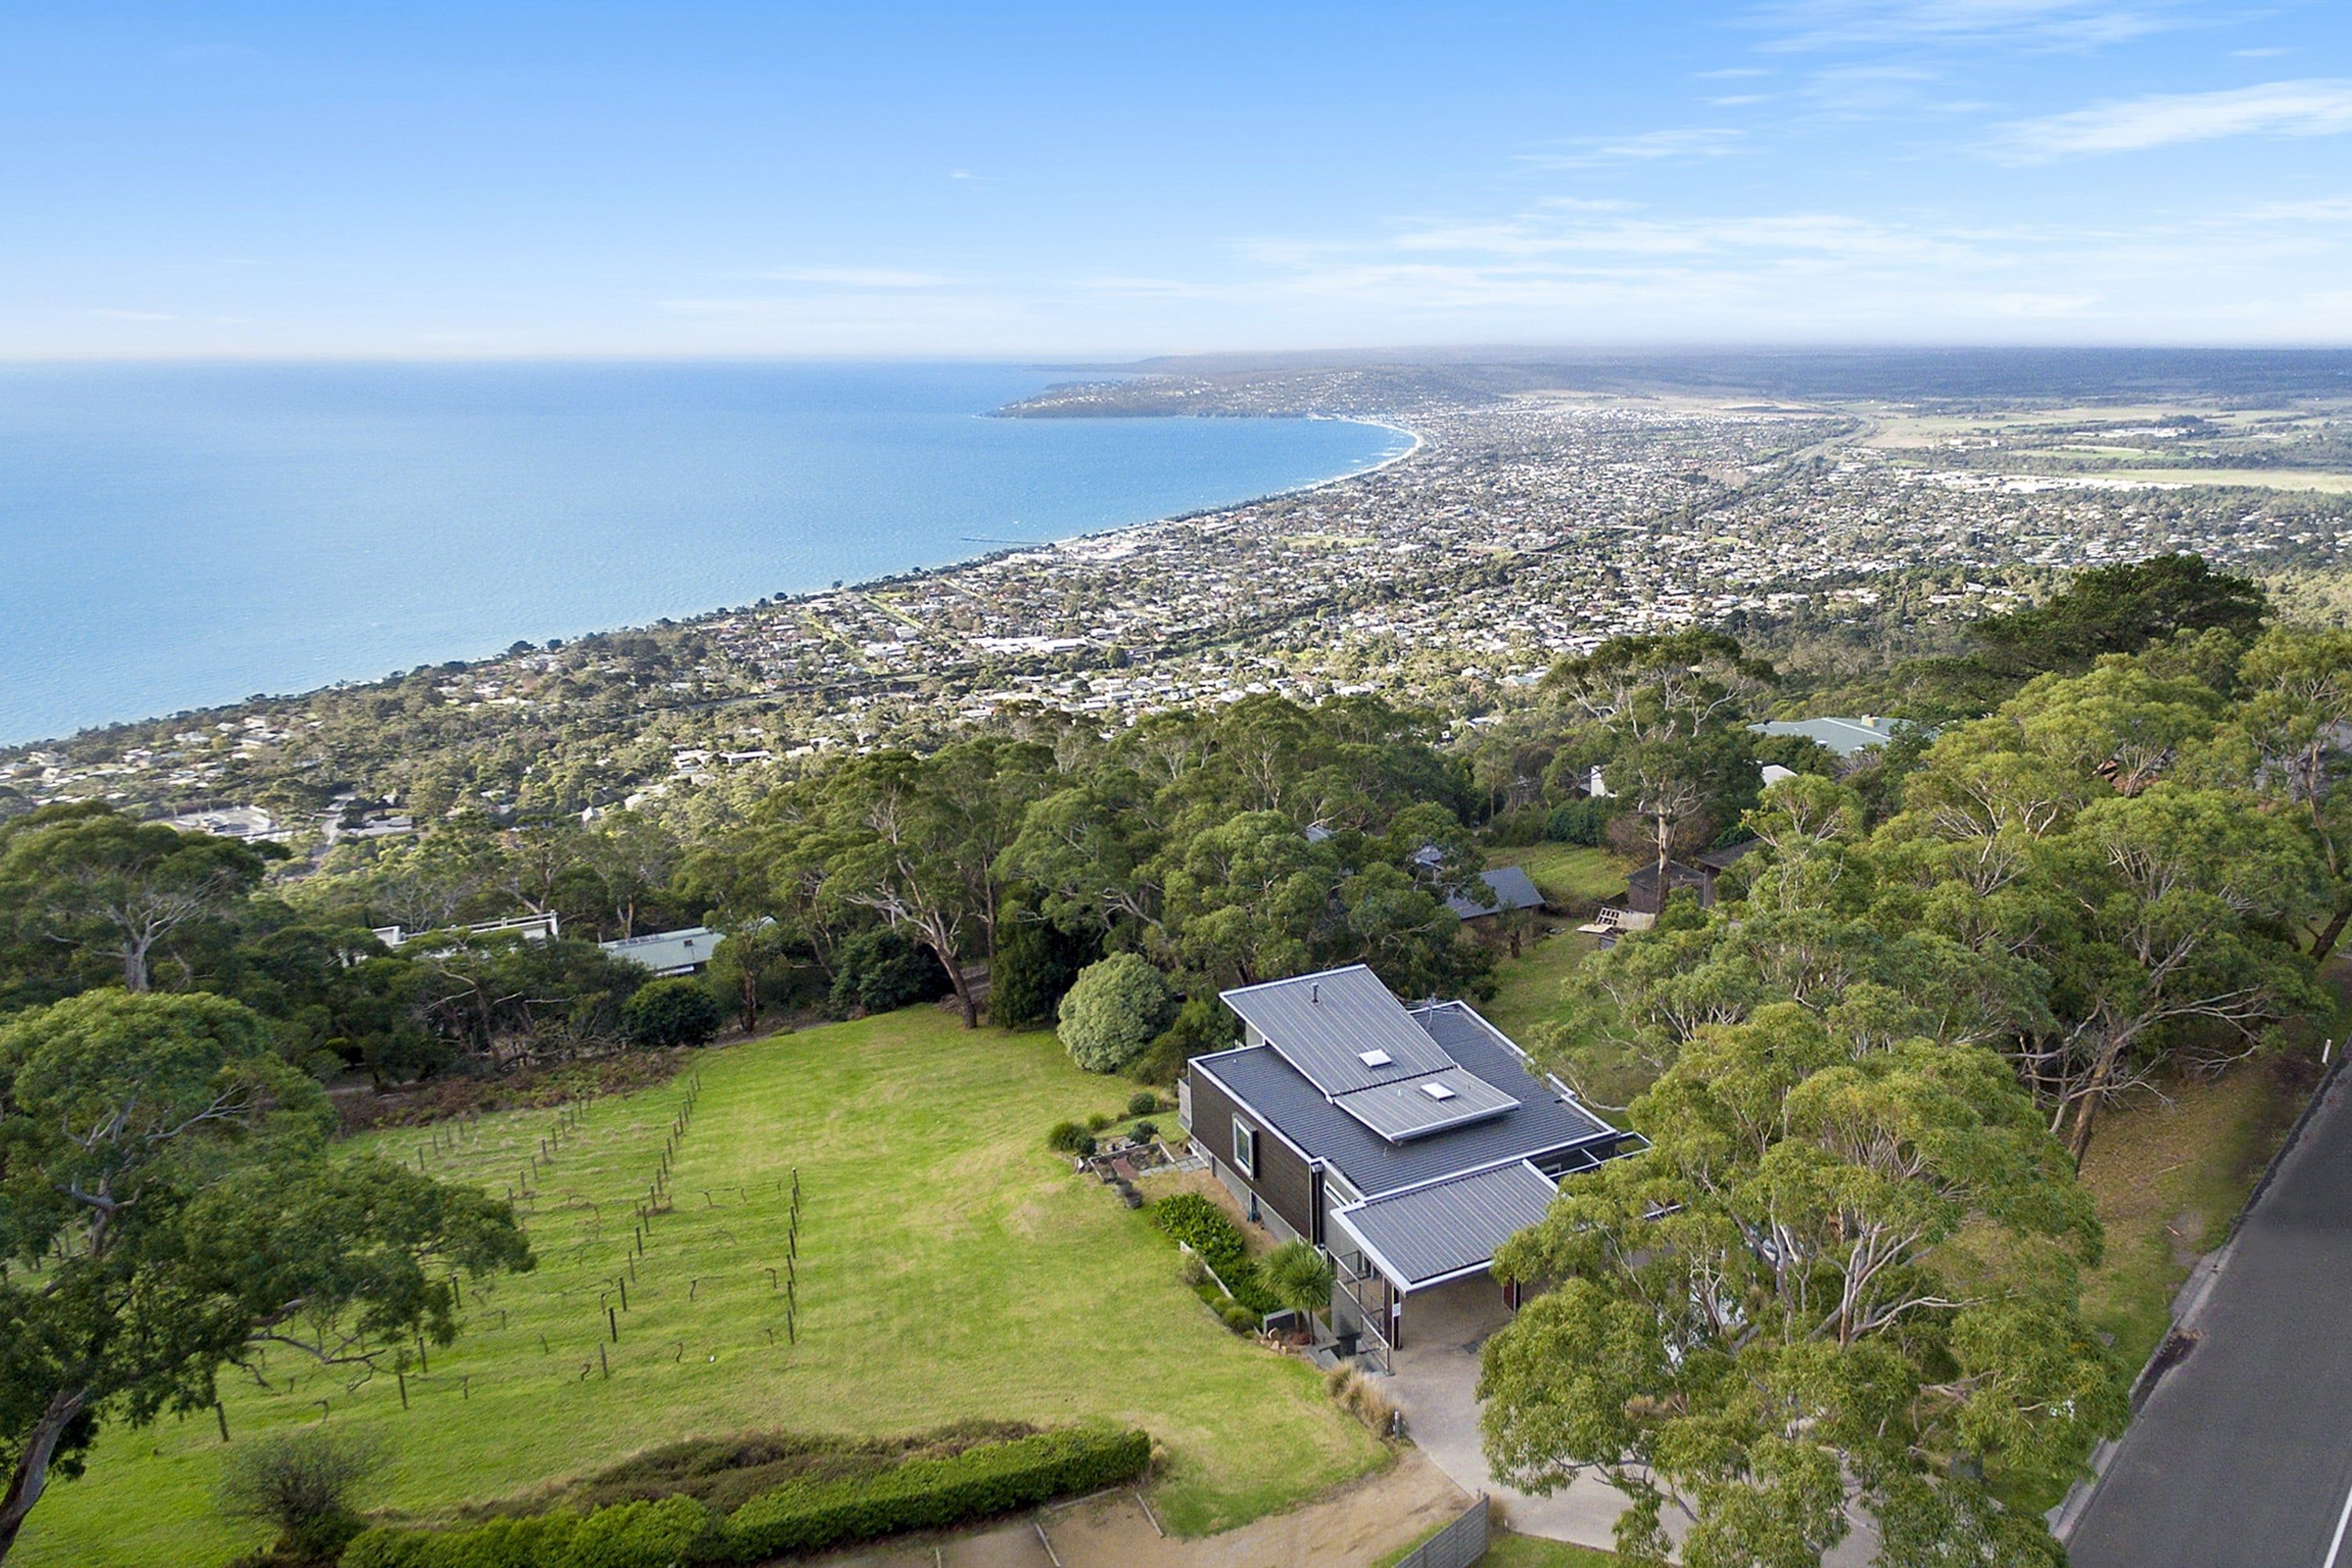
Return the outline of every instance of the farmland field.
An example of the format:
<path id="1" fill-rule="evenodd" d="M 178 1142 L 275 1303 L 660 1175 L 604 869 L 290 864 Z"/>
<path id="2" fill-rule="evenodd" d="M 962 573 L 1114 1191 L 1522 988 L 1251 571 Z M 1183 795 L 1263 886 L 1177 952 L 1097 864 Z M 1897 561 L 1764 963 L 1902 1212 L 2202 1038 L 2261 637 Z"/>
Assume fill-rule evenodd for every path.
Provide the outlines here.
<path id="1" fill-rule="evenodd" d="M 1328 1401 L 1313 1371 L 1228 1333 L 1179 1280 L 1173 1251 L 1146 1220 L 1043 1152 L 1043 1131 L 1060 1118 L 1119 1110 L 1134 1085 L 1080 1073 L 1049 1036 L 971 1031 L 927 1007 L 702 1054 L 698 1078 L 590 1104 L 557 1144 L 554 1111 L 483 1117 L 457 1140 L 413 1128 L 378 1136 L 375 1148 L 439 1173 L 532 1191 L 522 1208 L 540 1267 L 469 1291 L 463 1334 L 400 1382 L 387 1372 L 360 1384 L 278 1352 L 251 1374 L 224 1375 L 226 1421 L 236 1440 L 320 1417 L 379 1432 L 394 1458 L 382 1504 L 427 1519 L 467 1500 L 513 1495 L 679 1436 L 762 1428 L 891 1435 L 976 1416 L 1046 1423 L 1094 1420 L 1146 1427 L 1168 1450 L 1154 1504 L 1178 1531 L 1206 1532 L 1279 1510 L 1381 1463 L 1381 1446 Z M 211 1502 L 221 1438 L 208 1415 L 102 1436 L 85 1479 L 58 1483 L 35 1511 L 15 1555 L 37 1568 L 210 1568 L 257 1540 L 220 1521 Z M 688 1094 L 696 1104 L 633 1279 L 636 1213 Z M 788 1239 L 793 1171 L 803 1188 L 796 1257 Z M 555 1156 L 533 1179 L 528 1164 L 545 1137 Z"/>

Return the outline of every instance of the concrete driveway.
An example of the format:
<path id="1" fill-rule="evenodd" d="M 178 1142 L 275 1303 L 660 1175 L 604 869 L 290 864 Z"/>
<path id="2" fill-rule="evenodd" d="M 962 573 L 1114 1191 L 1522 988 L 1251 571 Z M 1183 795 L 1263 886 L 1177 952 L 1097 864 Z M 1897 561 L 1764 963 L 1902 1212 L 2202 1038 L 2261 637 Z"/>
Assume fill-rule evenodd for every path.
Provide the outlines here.
<path id="1" fill-rule="evenodd" d="M 1385 1391 L 1405 1414 L 1407 1435 L 1446 1475 L 1467 1491 L 1485 1491 L 1498 1504 L 1511 1531 L 1605 1550 L 1614 1547 L 1613 1525 L 1630 1505 L 1622 1495 L 1598 1479 L 1581 1478 L 1545 1497 L 1533 1496 L 1496 1482 L 1484 1455 L 1475 1393 L 1481 1345 L 1511 1317 L 1496 1281 L 1479 1275 L 1408 1297 L 1402 1327 L 1406 1348 L 1393 1354 L 1394 1373 Z M 1866 1517 L 1855 1513 L 1853 1533 L 1823 1557 L 1824 1568 L 1864 1568 L 1875 1552 L 1874 1531 Z M 1670 1534 L 1680 1539 L 1682 1521 L 1669 1510 L 1665 1522 Z"/>
<path id="2" fill-rule="evenodd" d="M 1497 1504 L 1514 1531 L 1607 1550 L 1614 1547 L 1613 1524 L 1629 1505 L 1621 1494 L 1598 1479 L 1581 1479 L 1547 1497 L 1534 1497 L 1496 1482 L 1483 1455 L 1476 1390 L 1479 1351 L 1486 1337 L 1510 1319 L 1498 1283 L 1486 1277 L 1473 1277 L 1412 1295 L 1404 1306 L 1403 1349 L 1392 1354 L 1394 1372 L 1385 1392 L 1404 1413 L 1408 1436 L 1455 1482 L 1467 1490 L 1486 1492 Z"/>

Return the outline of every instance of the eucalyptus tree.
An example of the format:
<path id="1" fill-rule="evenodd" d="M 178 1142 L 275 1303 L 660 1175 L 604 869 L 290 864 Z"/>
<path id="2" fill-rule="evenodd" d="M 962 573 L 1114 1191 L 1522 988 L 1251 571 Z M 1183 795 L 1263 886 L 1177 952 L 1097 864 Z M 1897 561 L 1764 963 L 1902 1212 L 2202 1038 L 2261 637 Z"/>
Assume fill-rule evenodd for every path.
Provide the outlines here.
<path id="1" fill-rule="evenodd" d="M 148 991 L 158 954 L 174 939 L 226 914 L 258 884 L 272 853 L 284 857 L 277 845 L 261 849 L 226 838 L 133 821 L 102 804 L 47 806 L 0 824 L 0 902 L 5 902 L 19 949 L 36 970 L 54 966 L 41 961 L 47 954 L 102 954 L 126 991 Z"/>
<path id="2" fill-rule="evenodd" d="M 2307 952 L 2320 963 L 2331 956 L 2352 916 L 2352 630 L 2281 626 L 2272 628 L 2245 653 L 2239 673 L 2247 692 L 2237 722 L 2255 751 L 2254 785 L 2264 796 L 2306 817 L 2326 866 L 2330 887 L 2329 908 L 2311 937 Z"/>
<path id="3" fill-rule="evenodd" d="M 1706 1568 L 1814 1563 L 1848 1534 L 1855 1510 L 1875 1521 L 1884 1563 L 2063 1563 L 2037 1517 L 2003 1510 L 1977 1474 L 2036 1484 L 2064 1477 L 2095 1439 L 2119 1427 L 2125 1414 L 2118 1370 L 2079 1314 L 2078 1269 L 2100 1256 L 2097 1219 L 2061 1147 L 1999 1057 L 1986 1048 L 1919 1040 L 1857 1046 L 1793 1004 L 1778 1004 L 1738 1026 L 1702 1030 L 1628 1116 L 1651 1148 L 1567 1181 L 1546 1220 L 1505 1245 L 1495 1268 L 1506 1279 L 1556 1281 L 1485 1345 L 1480 1386 L 1486 1450 L 1500 1479 L 1538 1493 L 1594 1475 L 1629 1498 L 1617 1544 L 1629 1562 Z"/>
<path id="4" fill-rule="evenodd" d="M 234 1364 L 267 1375 L 257 1357 L 264 1349 L 334 1367 L 349 1380 L 395 1364 L 419 1337 L 449 1343 L 457 1331 L 457 1274 L 529 1268 L 533 1261 L 509 1205 L 374 1158 L 332 1159 L 325 1143 L 335 1119 L 317 1084 L 281 1060 L 262 1021 L 239 1005 L 210 994 L 144 995 L 94 990 L 17 1017 L 0 1030 L 0 1559 L 57 1476 L 74 1474 L 102 1426 L 142 1426 L 163 1413 L 212 1407 L 219 1373 Z"/>

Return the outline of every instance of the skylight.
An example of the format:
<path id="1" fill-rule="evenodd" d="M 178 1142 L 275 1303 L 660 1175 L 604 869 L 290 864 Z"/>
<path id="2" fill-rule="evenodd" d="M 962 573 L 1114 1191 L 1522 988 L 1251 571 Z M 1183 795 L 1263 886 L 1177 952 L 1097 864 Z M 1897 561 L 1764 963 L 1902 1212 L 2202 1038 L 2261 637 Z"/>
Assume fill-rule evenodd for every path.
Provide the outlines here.
<path id="1" fill-rule="evenodd" d="M 1368 1068 L 1383 1068 L 1392 1065 L 1393 1058 L 1387 1051 L 1376 1048 L 1358 1052 L 1359 1060 Z"/>
<path id="2" fill-rule="evenodd" d="M 1456 1091 L 1445 1084 L 1435 1082 L 1425 1082 L 1420 1086 L 1423 1092 L 1434 1100 L 1444 1101 L 1456 1098 Z"/>

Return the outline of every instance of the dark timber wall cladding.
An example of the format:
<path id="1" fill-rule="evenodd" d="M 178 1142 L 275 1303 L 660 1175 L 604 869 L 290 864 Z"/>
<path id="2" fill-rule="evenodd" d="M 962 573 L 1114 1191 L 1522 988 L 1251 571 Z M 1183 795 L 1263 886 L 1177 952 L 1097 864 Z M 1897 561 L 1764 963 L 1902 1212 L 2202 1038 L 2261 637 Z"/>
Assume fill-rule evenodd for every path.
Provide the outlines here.
<path id="1" fill-rule="evenodd" d="M 1245 1178 L 1265 1205 L 1271 1208 L 1298 1234 L 1319 1241 L 1322 1237 L 1315 1190 L 1315 1177 L 1303 1158 L 1257 1118 L 1238 1108 L 1223 1088 L 1202 1071 L 1190 1074 L 1193 1111 L 1192 1134 L 1202 1149 L 1229 1168 L 1233 1163 L 1233 1124 L 1235 1119 L 1256 1130 L 1257 1171 Z"/>

